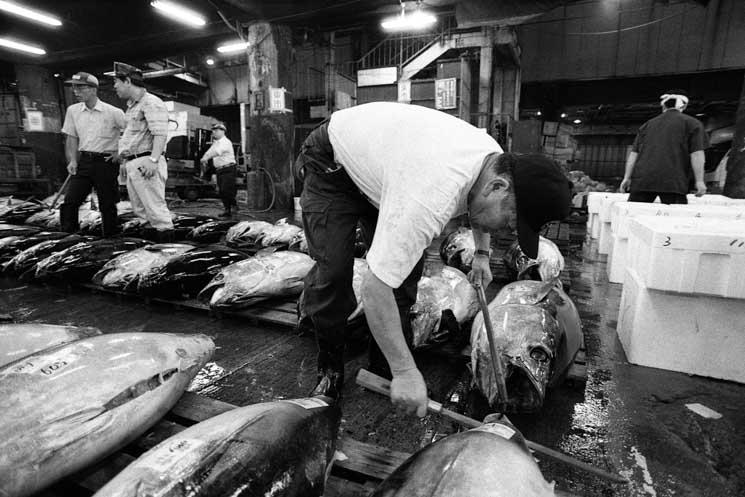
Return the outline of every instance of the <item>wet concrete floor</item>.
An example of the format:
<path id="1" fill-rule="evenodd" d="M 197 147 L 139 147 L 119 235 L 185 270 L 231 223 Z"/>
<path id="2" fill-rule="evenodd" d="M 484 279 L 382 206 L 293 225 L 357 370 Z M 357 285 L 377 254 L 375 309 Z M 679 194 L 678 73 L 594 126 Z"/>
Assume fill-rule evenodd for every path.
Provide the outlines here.
<path id="1" fill-rule="evenodd" d="M 556 481 L 558 488 L 580 496 L 745 496 L 745 385 L 631 365 L 627 362 L 615 331 L 622 286 L 608 283 L 604 263 L 587 245 L 583 251 L 566 256 L 572 283 L 570 293 L 582 316 L 587 352 L 588 374 L 586 383 L 570 383 L 550 391 L 542 410 L 535 414 L 509 417 L 528 439 L 629 478 L 629 485 L 614 484 L 538 457 L 545 479 Z M 106 333 L 133 331 L 204 333 L 214 337 L 217 348 L 212 364 L 193 389 L 203 395 L 240 405 L 306 395 L 313 386 L 315 377 L 315 343 L 312 336 L 299 336 L 290 328 L 251 324 L 239 319 L 214 317 L 205 313 L 161 304 L 147 304 L 137 298 L 123 297 L 77 289 L 21 284 L 13 279 L 0 279 L 0 313 L 9 313 L 16 322 L 38 322 L 98 327 Z M 458 427 L 432 415 L 419 419 L 396 412 L 386 400 L 353 384 L 356 370 L 367 365 L 364 345 L 359 345 L 347 362 L 342 435 L 410 453 L 437 434 L 453 433 Z M 419 354 L 416 359 L 427 381 L 432 399 L 462 406 L 463 399 L 452 398 L 462 392 L 466 362 L 431 354 Z M 722 414 L 722 419 L 705 419 L 684 406 L 697 401 Z M 190 212 L 213 213 L 214 205 L 205 204 L 204 212 L 192 208 Z M 261 217 L 274 220 L 283 213 L 270 213 Z"/>

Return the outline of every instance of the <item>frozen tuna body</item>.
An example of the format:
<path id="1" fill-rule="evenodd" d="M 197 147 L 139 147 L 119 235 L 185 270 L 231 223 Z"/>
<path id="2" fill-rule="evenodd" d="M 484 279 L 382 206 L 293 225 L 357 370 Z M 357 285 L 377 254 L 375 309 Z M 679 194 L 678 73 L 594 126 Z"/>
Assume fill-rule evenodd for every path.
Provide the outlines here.
<path id="1" fill-rule="evenodd" d="M 225 267 L 218 274 L 202 291 L 199 296 L 200 300 L 209 301 L 211 307 L 227 309 L 240 309 L 269 298 L 276 297 L 296 296 L 300 294 L 303 288 L 303 280 L 315 262 L 308 255 L 291 251 L 278 252 L 261 254 Z"/>
<path id="2" fill-rule="evenodd" d="M 92 281 L 97 284 L 114 289 L 129 289 L 136 288 L 140 278 L 152 270 L 156 270 L 170 260 L 190 250 L 194 249 L 194 245 L 175 243 L 168 243 L 164 244 L 156 244 L 127 252 L 109 261 L 93 276 Z"/>
<path id="3" fill-rule="evenodd" d="M 0 406 L 3 422 L 0 426 L 0 495 L 23 496 L 32 494 L 63 477 L 90 465 L 132 441 L 160 419 L 175 403 L 196 374 L 210 358 L 214 350 L 214 342 L 204 335 L 175 335 L 156 333 L 124 333 L 97 336 L 76 341 L 36 353 L 0 368 L 0 395 L 5 400 Z"/>
<path id="4" fill-rule="evenodd" d="M 442 270 L 428 276 L 423 276 L 418 283 L 417 299 L 410 311 L 410 318 L 413 336 L 413 348 L 420 348 L 442 343 L 450 339 L 467 341 L 467 333 L 462 333 L 461 326 L 474 317 L 478 311 L 478 302 L 476 292 L 464 273 L 452 267 L 444 266 Z"/>
<path id="5" fill-rule="evenodd" d="M 190 427 L 156 446 L 131 464 L 98 492 L 97 497 L 183 496 L 188 488 L 195 495 L 210 496 L 253 495 L 310 497 L 323 495 L 326 470 L 334 454 L 335 438 L 340 418 L 340 411 L 327 397 L 310 398 L 257 404 L 232 410 Z"/>
<path id="6" fill-rule="evenodd" d="M 416 452 L 379 485 L 370 497 L 550 497 L 555 495 L 553 483 L 546 482 L 519 432 L 510 425 L 501 423 L 487 423 L 478 428 L 446 437 Z"/>
<path id="7" fill-rule="evenodd" d="M 141 278 L 138 285 L 138 291 L 144 294 L 169 298 L 179 298 L 196 296 L 214 277 L 222 268 L 247 258 L 246 254 L 237 251 L 224 248 L 208 248 L 202 249 L 198 248 L 177 256 L 158 268 L 151 271 Z"/>
<path id="8" fill-rule="evenodd" d="M 470 272 L 476 248 L 474 238 L 471 230 L 467 228 L 461 227 L 446 237 L 443 241 L 440 248 L 440 255 L 444 263 L 449 266 L 454 267 L 466 274 Z"/>
<path id="9" fill-rule="evenodd" d="M 262 246 L 266 247 L 274 245 L 283 244 L 289 245 L 293 238 L 303 230 L 299 227 L 288 223 L 286 219 L 281 219 L 274 225 L 265 228 L 257 238 L 256 243 L 260 242 Z"/>
<path id="10" fill-rule="evenodd" d="M 228 230 L 235 225 L 238 221 L 212 221 L 200 225 L 192 229 L 192 231 L 185 237 L 189 240 L 200 243 L 216 243 L 222 240 L 225 236 Z"/>
<path id="11" fill-rule="evenodd" d="M 532 259 L 526 256 L 522 251 L 517 241 L 514 242 L 505 254 L 503 258 L 506 265 L 513 273 L 516 279 L 525 279 L 526 274 L 535 267 L 537 271 L 541 281 L 548 281 L 558 277 L 564 268 L 564 259 L 559 249 L 552 241 L 540 236 L 539 241 L 538 255 L 536 259 Z"/>
<path id="12" fill-rule="evenodd" d="M 273 226 L 272 224 L 264 221 L 241 221 L 229 229 L 226 235 L 226 243 L 232 247 L 249 247 L 254 245 L 257 239 L 266 228 Z"/>
<path id="13" fill-rule="evenodd" d="M 487 333 L 481 312 L 475 317 L 471 330 L 471 366 L 474 386 L 482 392 L 492 406 L 518 412 L 528 412 L 540 409 L 544 400 L 547 387 L 555 385 L 572 363 L 583 342 L 581 324 L 576 308 L 569 297 L 564 293 L 557 279 L 550 282 L 518 281 L 505 286 L 488 306 L 489 313 L 494 331 L 494 341 L 504 369 L 509 401 L 505 406 L 499 396 L 494 377 L 494 366 L 491 356 Z"/>
<path id="14" fill-rule="evenodd" d="M 40 351 L 66 343 L 101 334 L 101 331 L 96 328 L 32 323 L 26 324 L 0 324 L 0 367 Z"/>

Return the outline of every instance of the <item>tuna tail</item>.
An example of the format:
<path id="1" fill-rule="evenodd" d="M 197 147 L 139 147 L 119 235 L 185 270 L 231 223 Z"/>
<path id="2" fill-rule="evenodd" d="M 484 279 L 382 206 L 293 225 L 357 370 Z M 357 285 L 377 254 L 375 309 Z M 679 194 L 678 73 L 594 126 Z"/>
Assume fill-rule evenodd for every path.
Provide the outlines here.
<path id="1" fill-rule="evenodd" d="M 214 282 L 211 282 L 204 288 L 198 293 L 196 299 L 203 303 L 209 304 L 213 295 L 217 290 L 218 288 L 222 287 L 222 283 L 218 283 Z"/>

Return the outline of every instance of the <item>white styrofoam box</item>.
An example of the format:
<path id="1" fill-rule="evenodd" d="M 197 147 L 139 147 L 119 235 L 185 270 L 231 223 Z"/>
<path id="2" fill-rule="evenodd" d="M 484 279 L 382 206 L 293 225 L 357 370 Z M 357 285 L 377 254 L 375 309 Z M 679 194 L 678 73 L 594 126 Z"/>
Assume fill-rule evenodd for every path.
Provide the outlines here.
<path id="1" fill-rule="evenodd" d="M 647 289 L 636 272 L 628 270 L 625 277 L 617 328 L 618 336 L 630 363 L 745 383 L 745 300 L 698 295 L 684 295 Z"/>
<path id="2" fill-rule="evenodd" d="M 685 293 L 703 294 L 734 298 L 745 298 L 745 279 L 742 274 L 742 269 L 745 265 L 745 221 L 707 218 L 674 218 L 641 216 L 630 220 L 627 265 L 641 277 L 644 285 L 651 289 Z"/>
<path id="3" fill-rule="evenodd" d="M 626 256 L 628 244 L 629 228 L 630 221 L 636 217 L 645 216 L 679 217 L 698 218 L 731 219 L 736 220 L 741 219 L 745 220 L 745 207 L 702 204 L 694 205 L 684 205 L 679 204 L 671 205 L 630 202 L 620 202 L 613 205 L 611 219 L 611 247 L 608 253 L 608 259 L 606 268 L 609 280 L 614 283 L 622 283 L 627 263 Z"/>
<path id="4" fill-rule="evenodd" d="M 606 203 L 611 204 L 617 201 L 625 201 L 629 194 L 622 193 L 600 192 L 591 192 L 588 196 L 588 213 L 592 222 L 590 225 L 590 232 L 591 238 L 596 239 L 600 237 L 600 224 L 603 220 L 603 208 Z"/>
<path id="5" fill-rule="evenodd" d="M 601 203 L 599 218 L 598 249 L 598 253 L 603 254 L 608 254 L 610 251 L 612 242 L 611 237 L 611 209 L 614 204 L 620 202 L 626 202 L 628 198 L 628 194 L 622 193 L 616 193 L 604 198 Z"/>

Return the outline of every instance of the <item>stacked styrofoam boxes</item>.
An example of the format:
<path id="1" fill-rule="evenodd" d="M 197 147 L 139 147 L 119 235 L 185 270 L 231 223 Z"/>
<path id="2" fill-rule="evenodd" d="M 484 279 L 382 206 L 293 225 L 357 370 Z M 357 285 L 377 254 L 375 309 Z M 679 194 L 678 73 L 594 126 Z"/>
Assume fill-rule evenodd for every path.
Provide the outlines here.
<path id="1" fill-rule="evenodd" d="M 611 196 L 604 198 L 601 203 L 599 215 L 598 253 L 603 254 L 608 254 L 610 251 L 612 242 L 611 235 L 611 209 L 614 204 L 618 202 L 623 202 L 627 201 L 629 195 L 624 193 L 616 193 Z"/>
<path id="2" fill-rule="evenodd" d="M 591 238 L 596 239 L 600 236 L 600 217 L 601 209 L 606 199 L 618 199 L 618 201 L 625 201 L 629 194 L 621 193 L 595 192 L 590 192 L 587 199 L 588 215 L 588 231 L 590 234 Z"/>
<path id="3" fill-rule="evenodd" d="M 745 383 L 745 302 L 745 278 L 741 275 L 745 263 L 745 221 L 692 218 L 650 217 L 640 215 L 629 222 L 629 264 L 625 277 L 617 330 L 628 359 L 631 363 L 741 382 Z"/>
<path id="4" fill-rule="evenodd" d="M 729 206 L 705 204 L 680 204 L 672 205 L 629 202 L 617 202 L 612 206 L 611 215 L 612 247 L 609 253 L 607 271 L 609 281 L 615 283 L 622 283 L 628 263 L 627 259 L 628 255 L 629 224 L 633 218 L 640 216 L 653 216 L 693 218 L 745 220 L 745 205 L 735 206 Z"/>

